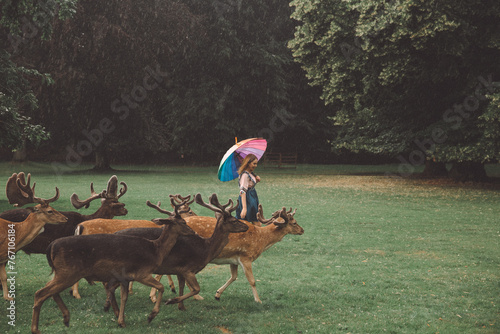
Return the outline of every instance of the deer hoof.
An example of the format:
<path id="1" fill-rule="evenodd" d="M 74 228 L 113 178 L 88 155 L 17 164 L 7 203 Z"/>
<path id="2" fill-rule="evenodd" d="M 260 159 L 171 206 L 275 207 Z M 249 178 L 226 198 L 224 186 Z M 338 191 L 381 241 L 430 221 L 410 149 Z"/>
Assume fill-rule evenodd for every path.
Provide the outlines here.
<path id="1" fill-rule="evenodd" d="M 150 322 L 155 318 L 158 313 L 152 312 L 154 313 L 151 313 L 148 317 L 148 323 L 152 323 Z"/>
<path id="2" fill-rule="evenodd" d="M 177 303 L 177 299 L 175 298 L 171 298 L 173 299 L 168 299 L 165 303 L 165 305 L 175 304 Z"/>

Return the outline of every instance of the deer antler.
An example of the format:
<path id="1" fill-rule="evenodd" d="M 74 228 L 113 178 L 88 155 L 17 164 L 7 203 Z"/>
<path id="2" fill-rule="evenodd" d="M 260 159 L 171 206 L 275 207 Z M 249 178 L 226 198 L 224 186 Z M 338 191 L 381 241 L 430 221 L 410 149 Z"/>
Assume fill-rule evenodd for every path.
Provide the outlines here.
<path id="1" fill-rule="evenodd" d="M 107 195 L 106 198 L 111 198 L 109 197 L 116 198 L 117 198 L 118 184 L 118 180 L 116 175 L 114 175 L 108 180 L 106 194 Z"/>
<path id="2" fill-rule="evenodd" d="M 289 223 L 290 219 L 289 213 L 292 211 L 287 212 L 285 207 L 284 207 L 280 210 L 275 211 L 272 215 L 272 218 L 268 219 L 265 219 L 263 213 L 262 205 L 260 203 L 259 206 L 259 210 L 258 208 L 257 218 L 261 223 L 269 225 L 271 223 L 279 227 L 283 227 L 287 225 Z M 283 218 L 284 222 L 281 222 L 276 219 L 281 218 L 279 217 Z"/>
<path id="3" fill-rule="evenodd" d="M 96 193 L 94 190 L 93 184 L 92 182 L 90 186 L 91 190 L 91 196 L 87 199 L 83 201 L 79 199 L 76 193 L 73 193 L 70 199 L 73 206 L 77 209 L 79 209 L 83 207 L 88 208 L 91 202 L 96 199 L 101 198 L 105 198 L 106 194 L 106 190 L 104 190 L 100 193 Z"/>
<path id="4" fill-rule="evenodd" d="M 118 200 L 121 197 L 127 192 L 128 188 L 125 182 L 124 183 L 123 181 L 119 183 L 124 187 L 120 188 L 119 194 L 120 193 L 117 197 Z"/>
<path id="5" fill-rule="evenodd" d="M 196 203 L 213 211 L 216 212 L 222 213 L 222 210 L 212 204 L 208 204 L 204 202 L 200 193 L 199 193 L 195 195 L 195 199 Z M 216 196 L 216 194 L 212 194 L 212 196 Z M 213 197 L 210 197 L 210 202 L 212 202 L 211 198 Z"/>
<path id="6" fill-rule="evenodd" d="M 232 200 L 233 199 L 229 199 L 227 204 L 223 205 L 220 204 L 216 194 L 212 194 L 209 199 L 210 203 L 217 207 L 223 211 L 229 214 L 230 214 L 237 209 L 238 205 L 238 201 L 235 207 Z M 230 205 L 229 209 L 226 208 Z"/>
<path id="7" fill-rule="evenodd" d="M 47 199 L 39 198 L 34 195 L 35 187 L 36 183 L 33 184 L 33 187 L 30 186 L 31 175 L 29 173 L 26 182 L 25 178 L 25 174 L 22 172 L 18 174 L 15 173 L 8 179 L 6 189 L 7 196 L 10 204 L 14 204 L 16 206 L 22 206 L 26 204 L 38 203 L 43 205 L 47 205 L 52 202 L 56 201 L 59 197 L 59 190 L 56 186 L 56 194 L 54 197 Z"/>
<path id="8" fill-rule="evenodd" d="M 281 222 L 276 219 L 274 219 L 273 224 L 277 226 L 278 228 L 282 228 L 286 226 L 289 222 L 289 220 L 287 212 L 285 207 L 284 206 L 280 212 L 279 217 L 283 218 L 284 222 Z"/>
<path id="9" fill-rule="evenodd" d="M 118 180 L 116 175 L 113 175 L 108 181 L 106 193 L 106 197 L 104 198 L 111 199 L 118 199 L 124 195 L 127 191 L 127 186 L 125 182 L 120 182 L 120 185 L 122 185 L 122 189 L 121 187 L 118 195 Z"/>
<path id="10" fill-rule="evenodd" d="M 292 213 L 292 209 L 291 207 L 289 211 L 287 211 L 287 215 L 292 218 L 293 218 L 293 217 L 295 214 L 297 209 L 295 209 Z"/>
<path id="11" fill-rule="evenodd" d="M 175 201 L 179 203 L 187 200 L 187 203 L 185 204 L 189 205 L 193 203 L 195 199 L 190 200 L 191 196 L 191 195 L 184 197 L 179 194 L 175 194 L 177 195 L 169 195 L 170 197 L 175 199 Z"/>
<path id="12" fill-rule="evenodd" d="M 127 186 L 125 182 L 119 182 L 124 187 L 120 188 L 119 195 L 117 195 L 118 181 L 116 175 L 113 175 L 108 181 L 107 185 L 107 189 L 102 191 L 101 193 L 96 193 L 92 182 L 90 186 L 91 188 L 91 196 L 85 200 L 80 200 L 75 193 L 71 196 L 71 202 L 75 208 L 79 209 L 83 207 L 88 208 L 91 202 L 99 198 L 106 199 L 118 199 L 122 196 L 127 192 Z"/>
<path id="13" fill-rule="evenodd" d="M 258 209 L 257 218 L 261 223 L 265 224 L 269 224 L 274 218 L 266 219 L 264 218 L 263 209 L 261 204 L 259 204 Z"/>
<path id="14" fill-rule="evenodd" d="M 148 206 L 153 208 L 162 213 L 164 213 L 170 216 L 171 217 L 179 217 L 183 213 L 188 212 L 187 210 L 185 211 L 179 211 L 179 210 L 182 206 L 186 204 L 187 201 L 183 201 L 183 202 L 179 204 L 175 203 L 175 201 L 172 197 L 170 200 L 172 205 L 174 208 L 174 213 L 171 212 L 160 208 L 161 202 L 158 202 L 156 205 L 151 203 L 149 200 L 146 203 Z"/>
<path id="15" fill-rule="evenodd" d="M 25 183 L 24 177 L 24 173 L 22 172 L 18 174 L 14 172 L 8 180 L 6 186 L 6 194 L 10 204 L 14 204 L 16 206 L 21 206 L 25 204 L 32 203 L 32 201 L 29 201 L 29 195 L 22 191 L 17 185 L 17 179 L 22 177 L 22 181 Z M 28 174 L 28 184 L 30 181 L 30 176 L 32 175 Z"/>
<path id="16" fill-rule="evenodd" d="M 221 213 L 222 214 L 227 213 L 225 214 L 230 214 L 235 210 L 236 210 L 239 202 L 237 200 L 237 203 L 235 207 L 231 198 L 225 206 L 220 204 L 216 194 L 214 193 L 210 196 L 209 200 L 210 204 L 205 203 L 202 198 L 200 193 L 198 193 L 195 197 L 196 203 L 209 209 L 215 212 Z M 227 207 L 230 206 L 229 210 Z"/>
<path id="17" fill-rule="evenodd" d="M 156 205 L 152 203 L 148 200 L 146 203 L 148 206 L 153 208 L 162 213 L 166 214 L 170 216 L 172 216 L 175 214 L 171 212 L 160 208 L 161 204 L 160 200 Z"/>

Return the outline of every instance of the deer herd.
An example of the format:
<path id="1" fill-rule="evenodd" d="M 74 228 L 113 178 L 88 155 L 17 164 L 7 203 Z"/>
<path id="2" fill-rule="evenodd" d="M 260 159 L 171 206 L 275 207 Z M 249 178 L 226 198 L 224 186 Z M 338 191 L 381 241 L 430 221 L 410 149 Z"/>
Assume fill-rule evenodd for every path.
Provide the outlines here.
<path id="1" fill-rule="evenodd" d="M 50 199 L 35 198 L 35 184 L 30 185 L 31 177 L 21 172 L 13 174 L 7 181 L 6 192 L 9 203 L 19 207 L 29 204 L 38 204 L 33 207 L 7 210 L 0 214 L 0 280 L 4 299 L 12 302 L 13 296 L 9 295 L 6 266 L 11 256 L 21 249 L 27 253 L 46 254 L 48 263 L 53 273 L 53 278 L 42 288 L 35 293 L 31 328 L 32 333 L 40 333 L 38 326 L 41 308 L 45 300 L 52 297 L 62 312 L 65 326 L 69 326 L 70 314 L 59 293 L 69 287 L 73 297 L 79 299 L 78 282 L 83 278 L 90 283 L 97 281 L 102 282 L 106 293 L 105 311 L 112 308 L 120 327 L 125 327 L 124 312 L 132 282 L 136 281 L 152 288 L 150 298 L 154 305 L 147 322 L 152 321 L 159 312 L 164 289 L 160 281 L 162 275 L 168 275 L 170 289 L 175 293 L 175 287 L 170 275 L 177 275 L 179 293 L 178 297 L 168 299 L 165 304 L 178 304 L 179 310 L 185 310 L 183 301 L 190 297 L 201 300 L 199 284 L 195 276 L 210 263 L 230 265 L 231 276 L 227 282 L 217 290 L 215 297 L 218 301 L 225 289 L 237 279 L 238 266 L 241 266 L 250 285 L 256 302 L 262 303 L 257 292 L 255 279 L 252 270 L 252 263 L 266 250 L 288 234 L 300 235 L 305 232 L 294 219 L 295 211 L 284 208 L 273 213 L 270 219 L 264 219 L 262 206 L 259 206 L 258 223 L 251 223 L 232 217 L 237 205 L 230 199 L 222 206 L 216 194 L 211 194 L 207 204 L 199 193 L 194 196 L 169 195 L 172 212 L 161 208 L 161 203 L 154 204 L 148 201 L 147 205 L 163 214 L 162 218 L 147 220 L 113 219 L 128 213 L 120 199 L 127 191 L 127 185 L 113 176 L 109 179 L 106 189 L 99 193 L 95 193 L 93 184 L 90 185 L 91 197 L 82 201 L 75 193 L 69 198 L 75 209 L 88 208 L 92 201 L 100 199 L 101 205 L 94 214 L 84 215 L 76 211 L 60 212 L 48 205 L 59 199 L 59 190 L 56 186 L 56 194 Z M 194 202 L 214 212 L 214 217 L 196 215 L 190 207 Z M 115 290 L 120 287 L 120 306 L 115 299 Z M 184 295 L 185 284 L 190 291 Z"/>

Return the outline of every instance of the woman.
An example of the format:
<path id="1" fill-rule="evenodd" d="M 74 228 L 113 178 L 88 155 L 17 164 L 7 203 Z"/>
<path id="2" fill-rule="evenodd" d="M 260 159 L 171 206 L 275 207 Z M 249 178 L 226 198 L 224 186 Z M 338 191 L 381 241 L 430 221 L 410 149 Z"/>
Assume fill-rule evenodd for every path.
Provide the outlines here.
<path id="1" fill-rule="evenodd" d="M 257 222 L 257 216 L 259 202 L 255 186 L 260 181 L 260 177 L 254 174 L 254 171 L 258 164 L 258 160 L 256 156 L 252 154 L 248 154 L 244 159 L 239 169 L 238 168 L 240 194 L 238 199 L 239 203 L 236 213 L 236 217 L 239 219 L 243 219 L 250 222 Z"/>

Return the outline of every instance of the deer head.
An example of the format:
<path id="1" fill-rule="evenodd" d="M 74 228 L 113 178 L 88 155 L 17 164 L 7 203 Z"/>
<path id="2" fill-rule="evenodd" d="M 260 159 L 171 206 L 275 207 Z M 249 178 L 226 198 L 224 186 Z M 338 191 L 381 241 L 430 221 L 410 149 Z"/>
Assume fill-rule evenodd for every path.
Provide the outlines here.
<path id="1" fill-rule="evenodd" d="M 85 200 L 80 200 L 77 194 L 75 192 L 71 197 L 71 202 L 76 209 L 79 209 L 83 207 L 88 208 L 91 202 L 99 198 L 101 199 L 101 207 L 106 205 L 111 207 L 114 216 L 126 215 L 128 211 L 124 208 L 125 204 L 118 202 L 119 198 L 123 196 L 127 191 L 127 186 L 125 182 L 119 182 L 123 186 L 120 189 L 118 195 L 118 181 L 116 175 L 113 175 L 109 180 L 107 184 L 107 189 L 106 189 L 99 193 L 96 193 L 92 182 L 90 186 L 91 190 L 91 196 Z"/>
<path id="2" fill-rule="evenodd" d="M 180 203 L 177 203 L 175 199 L 172 197 L 170 197 L 170 201 L 173 208 L 174 208 L 174 212 L 171 212 L 160 208 L 162 202 L 158 202 L 156 205 L 152 203 L 148 200 L 146 203 L 148 206 L 153 208 L 162 213 L 166 214 L 171 218 L 175 218 L 182 219 L 182 215 L 188 211 L 182 211 L 183 209 L 185 210 L 185 206 L 187 202 L 187 200 L 184 201 Z M 162 225 L 164 219 L 160 218 L 157 218 L 152 220 L 155 224 L 160 225 Z"/>
<path id="3" fill-rule="evenodd" d="M 190 206 L 194 201 L 194 197 L 191 201 L 191 195 L 184 197 L 179 194 L 175 194 L 177 195 L 170 195 L 170 198 L 175 200 L 174 201 L 177 203 L 186 202 L 182 207 L 182 211 L 185 211 L 182 216 L 184 217 L 197 216 L 191 209 Z"/>
<path id="4" fill-rule="evenodd" d="M 276 211 L 272 214 L 272 218 L 268 219 L 264 219 L 263 210 L 261 203 L 259 205 L 257 216 L 258 220 L 262 223 L 268 225 L 273 224 L 279 228 L 291 227 L 291 229 L 289 233 L 292 234 L 300 235 L 304 233 L 303 228 L 299 226 L 294 217 L 296 212 L 296 208 L 292 213 L 292 208 L 288 212 L 284 206 L 281 210 Z"/>
<path id="5" fill-rule="evenodd" d="M 51 207 L 49 204 L 55 201 L 59 198 L 59 190 L 56 186 L 56 193 L 54 197 L 47 199 L 36 197 L 34 193 L 35 189 L 35 182 L 32 187 L 30 186 L 31 176 L 29 173 L 26 182 L 25 175 L 22 171 L 19 175 L 15 173 L 8 179 L 6 189 L 7 196 L 10 204 L 14 204 L 14 206 L 22 206 L 28 204 L 39 203 L 34 207 L 29 207 L 28 210 L 37 217 L 32 219 L 44 222 L 42 223 L 55 224 L 62 224 L 67 221 L 67 217 L 66 217 Z M 25 222 L 29 220 L 28 218 Z"/>
<path id="6" fill-rule="evenodd" d="M 36 183 L 34 183 L 32 187 L 30 186 L 31 174 L 28 174 L 26 182 L 24 171 L 18 174 L 14 172 L 8 180 L 6 187 L 6 193 L 10 204 L 14 204 L 14 206 L 22 206 L 28 204 L 37 203 L 46 206 L 50 203 L 56 201 L 59 197 L 59 189 L 55 186 L 56 192 L 55 196 L 49 199 L 45 199 L 34 196 L 35 187 Z"/>
<path id="7" fill-rule="evenodd" d="M 232 212 L 233 212 L 237 209 L 239 202 L 237 201 L 235 206 L 231 198 L 226 205 L 221 205 L 215 193 L 210 196 L 209 199 L 210 204 L 205 203 L 202 198 L 199 192 L 195 197 L 196 203 L 211 210 L 215 212 L 215 215 L 218 221 L 222 219 L 232 223 L 231 226 L 230 232 L 234 233 L 247 231 L 248 227 L 245 223 L 241 222 L 236 218 L 232 216 Z"/>

